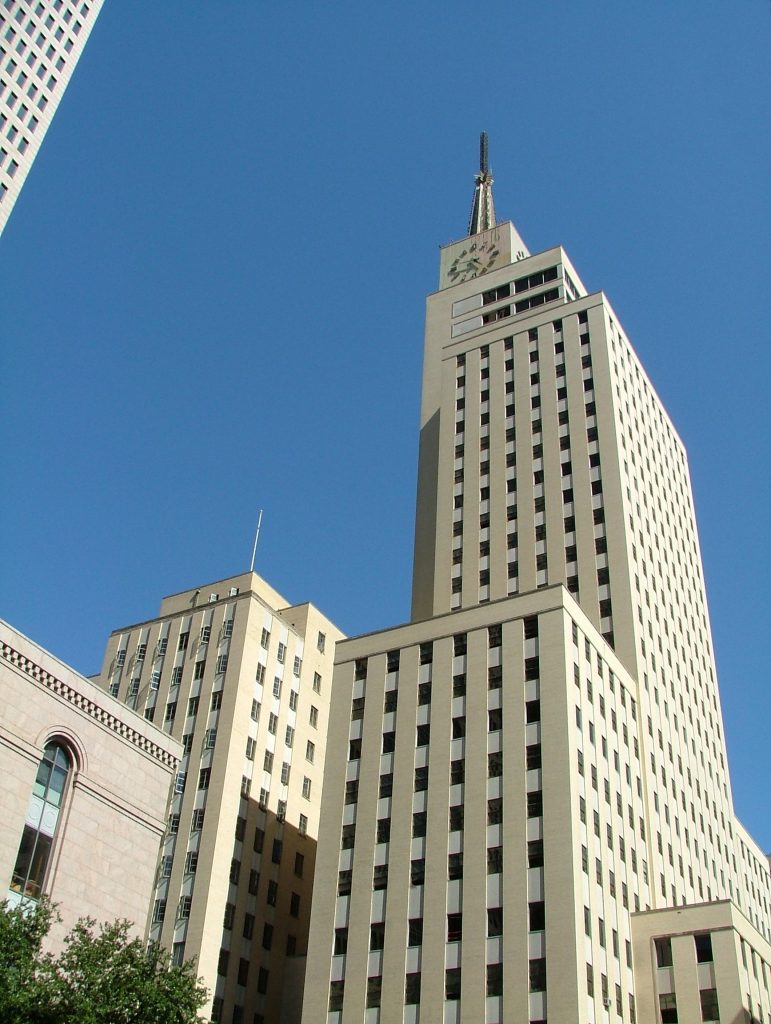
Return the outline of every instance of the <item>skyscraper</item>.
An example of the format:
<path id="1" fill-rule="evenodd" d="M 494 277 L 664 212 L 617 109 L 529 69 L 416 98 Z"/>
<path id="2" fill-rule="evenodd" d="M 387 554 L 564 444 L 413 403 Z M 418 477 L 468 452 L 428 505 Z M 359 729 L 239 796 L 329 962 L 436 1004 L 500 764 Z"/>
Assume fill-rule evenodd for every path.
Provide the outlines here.
<path id="1" fill-rule="evenodd" d="M 103 4 L 100 0 L 1 0 L 0 12 L 0 235 L 2 232 Z"/>
<path id="2" fill-rule="evenodd" d="M 182 758 L 170 798 L 167 829 L 162 841 L 148 928 L 149 937 L 169 947 L 177 960 L 197 958 L 197 970 L 211 994 L 211 1020 L 229 1022 L 298 1021 L 302 995 L 302 975 L 307 939 L 335 643 L 343 634 L 311 604 L 291 605 L 259 576 L 248 573 L 164 598 L 157 618 L 114 631 L 109 640 L 99 684 L 182 744 Z"/>
<path id="3" fill-rule="evenodd" d="M 511 222 L 496 224 L 484 137 L 468 236 L 441 249 L 439 289 L 427 301 L 411 623 L 340 643 L 336 659 L 306 990 L 328 996 L 306 1001 L 304 1024 L 392 1021 L 547 1021 L 636 1020 L 637 977 L 656 975 L 643 1000 L 667 1021 L 677 1020 L 678 978 L 681 1004 L 713 1012 L 719 995 L 714 977 L 696 976 L 698 946 L 691 941 L 692 972 L 681 956 L 679 973 L 644 957 L 655 948 L 646 912 L 696 906 L 716 907 L 715 928 L 728 927 L 724 906 L 733 904 L 770 979 L 771 883 L 768 861 L 734 818 L 693 502 L 683 445 L 604 293 L 588 293 L 562 246 L 531 255 Z M 723 1015 L 753 1000 L 738 981 L 734 992 L 723 991 Z M 692 930 L 701 934 L 710 913 L 701 909 Z M 635 944 L 635 927 L 649 937 Z M 761 1012 L 771 1010 L 767 987 Z"/>

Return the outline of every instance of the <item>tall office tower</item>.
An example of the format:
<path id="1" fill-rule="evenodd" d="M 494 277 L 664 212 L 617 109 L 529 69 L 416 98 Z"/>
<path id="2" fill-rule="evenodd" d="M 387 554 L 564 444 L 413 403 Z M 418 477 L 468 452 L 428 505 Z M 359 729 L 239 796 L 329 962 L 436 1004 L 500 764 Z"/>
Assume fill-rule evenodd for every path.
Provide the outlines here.
<path id="1" fill-rule="evenodd" d="M 148 935 L 172 949 L 176 960 L 197 957 L 197 968 L 212 996 L 211 1020 L 232 1022 L 299 1021 L 321 791 L 334 649 L 341 632 L 311 604 L 291 605 L 262 579 L 250 573 L 164 598 L 158 618 L 115 631 L 109 639 L 100 681 L 110 692 L 183 743 L 183 756 L 170 804 L 167 831 L 161 849 Z"/>
<path id="2" fill-rule="evenodd" d="M 103 0 L 0 0 L 0 230 L 1 234 L 103 4 Z"/>
<path id="3" fill-rule="evenodd" d="M 635 921 L 666 907 L 715 906 L 715 929 L 732 927 L 724 905 L 732 900 L 759 957 L 769 965 L 771 875 L 764 855 L 734 819 L 692 499 L 684 448 L 603 293 L 588 293 L 561 246 L 531 255 L 511 222 L 496 225 L 484 139 L 468 237 L 441 249 L 439 288 L 427 305 L 411 623 L 341 643 L 337 651 L 307 976 L 308 991 L 329 995 L 307 1002 L 303 1023 L 528 1021 L 555 1024 L 656 1018 L 648 1010 L 660 998 L 661 1020 L 677 1020 L 676 1001 L 711 1013 L 718 1000 L 715 970 L 698 973 L 695 940 L 674 966 L 656 963 L 648 938 L 635 942 Z M 724 1021 L 750 990 L 738 983 L 722 992 Z M 656 980 L 637 1019 L 635 972 Z M 704 912 L 691 927 L 704 929 Z"/>

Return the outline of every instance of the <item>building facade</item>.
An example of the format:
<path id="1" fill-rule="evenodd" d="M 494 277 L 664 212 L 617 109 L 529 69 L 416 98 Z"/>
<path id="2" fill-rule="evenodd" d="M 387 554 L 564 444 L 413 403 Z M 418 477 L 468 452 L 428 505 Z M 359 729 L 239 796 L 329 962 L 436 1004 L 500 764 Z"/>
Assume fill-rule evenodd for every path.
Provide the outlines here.
<path id="1" fill-rule="evenodd" d="M 103 4 L 102 0 L 0 0 L 0 236 L 6 223 Z"/>
<path id="2" fill-rule="evenodd" d="M 135 923 L 139 935 L 144 933 L 148 904 L 153 894 L 159 846 L 166 829 L 168 797 L 182 751 L 179 744 L 4 622 L 0 624 L 0 677 L 4 699 L 0 726 L 0 888 L 11 905 L 28 904 L 46 894 L 58 906 L 61 921 L 53 925 L 48 942 L 55 948 L 80 917 L 89 916 L 101 922 L 124 917 Z"/>
<path id="3" fill-rule="evenodd" d="M 104 688 L 182 744 L 182 760 L 174 784 L 147 933 L 172 950 L 176 960 L 197 957 L 197 970 L 211 994 L 211 1020 L 232 1022 L 289 1022 L 299 1019 L 315 859 L 334 649 L 341 632 L 311 604 L 291 605 L 258 576 L 248 573 L 164 598 L 158 617 L 111 633 L 99 682 Z"/>
<path id="4" fill-rule="evenodd" d="M 531 255 L 511 223 L 495 224 L 484 148 L 468 237 L 441 249 L 439 289 L 427 302 L 411 624 L 339 644 L 333 698 L 306 991 L 329 996 L 306 1001 L 304 1024 L 402 1021 L 583 1022 L 654 1020 L 637 1012 L 632 914 L 727 900 L 765 936 L 770 936 L 771 880 L 767 860 L 734 817 L 693 503 L 684 448 L 604 293 L 589 294 L 561 246 Z"/>

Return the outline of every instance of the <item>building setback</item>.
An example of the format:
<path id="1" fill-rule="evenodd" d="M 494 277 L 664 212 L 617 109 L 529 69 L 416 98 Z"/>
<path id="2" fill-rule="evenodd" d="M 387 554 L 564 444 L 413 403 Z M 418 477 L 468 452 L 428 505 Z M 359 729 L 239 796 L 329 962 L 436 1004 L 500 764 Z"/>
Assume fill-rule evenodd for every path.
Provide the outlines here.
<path id="1" fill-rule="evenodd" d="M 0 0 L 0 231 L 1 235 L 103 4 L 103 0 Z"/>
<path id="2" fill-rule="evenodd" d="M 299 1020 L 316 847 L 334 648 L 342 633 L 311 604 L 291 605 L 256 574 L 248 573 L 164 598 L 158 617 L 111 633 L 99 682 L 112 694 L 182 743 L 182 759 L 173 789 L 166 831 L 161 848 L 147 934 L 172 950 L 176 961 L 197 957 L 197 970 L 211 994 L 211 1020 L 254 1023 Z"/>
<path id="3" fill-rule="evenodd" d="M 336 659 L 303 1023 L 527 1021 L 563 1023 L 648 1020 L 661 995 L 661 1020 L 678 1020 L 670 989 L 646 989 L 645 1014 L 637 1011 L 639 949 L 634 955 L 633 914 L 727 902 L 767 941 L 771 934 L 771 877 L 767 859 L 734 817 L 697 532 L 685 449 L 603 292 L 589 294 L 561 246 L 531 255 L 511 222 L 496 225 L 484 144 L 468 237 L 441 249 L 439 289 L 427 302 L 411 624 L 341 642 Z M 771 968 L 765 960 L 761 977 L 771 984 Z"/>

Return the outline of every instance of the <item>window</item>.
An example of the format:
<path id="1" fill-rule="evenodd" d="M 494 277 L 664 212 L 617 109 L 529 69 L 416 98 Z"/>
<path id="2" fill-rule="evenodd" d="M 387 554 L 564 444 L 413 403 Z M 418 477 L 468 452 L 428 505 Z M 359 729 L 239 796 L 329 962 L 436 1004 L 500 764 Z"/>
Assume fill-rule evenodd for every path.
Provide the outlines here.
<path id="1" fill-rule="evenodd" d="M 305 756 L 306 760 L 313 764 L 315 755 L 315 744 L 311 741 L 307 741 L 306 746 L 306 752 Z"/>
<path id="2" fill-rule="evenodd" d="M 330 985 L 329 1001 L 328 1006 L 329 1011 L 341 1011 L 343 1006 L 344 984 L 344 980 L 332 981 Z"/>
<path id="3" fill-rule="evenodd" d="M 262 628 L 261 643 L 262 648 L 267 650 L 269 646 L 270 640 L 270 632 L 266 628 Z"/>
<path id="4" fill-rule="evenodd" d="M 177 650 L 182 651 L 186 650 L 189 642 L 189 632 L 184 632 L 179 635 L 178 641 L 178 645 Z"/>
<path id="5" fill-rule="evenodd" d="M 25 824 L 11 880 L 11 890 L 31 899 L 38 899 L 42 893 L 45 877 L 55 838 L 58 821 L 72 766 L 71 758 L 62 744 L 52 741 L 45 746 L 42 759 L 39 763 L 30 801 L 31 806 L 38 813 L 29 815 L 30 820 L 39 820 L 36 827 Z"/>
<path id="6" fill-rule="evenodd" d="M 246 959 L 240 957 L 238 966 L 237 981 L 238 985 L 243 986 L 247 985 L 250 962 Z"/>
<path id="7" fill-rule="evenodd" d="M 660 1019 L 663 1024 L 677 1024 L 678 1019 L 676 995 L 673 993 L 669 994 L 660 994 L 659 999 Z"/>
<path id="8" fill-rule="evenodd" d="M 277 650 L 277 658 L 278 662 L 283 664 L 285 662 L 286 652 L 286 645 L 280 642 L 279 642 Z"/>
<path id="9" fill-rule="evenodd" d="M 190 874 L 195 873 L 197 869 L 198 855 L 197 851 L 189 851 L 186 855 L 184 869 L 185 874 Z"/>
<path id="10" fill-rule="evenodd" d="M 541 791 L 527 793 L 527 816 L 530 818 L 543 816 L 543 797 Z"/>
<path id="11" fill-rule="evenodd" d="M 301 672 L 302 664 L 302 660 L 299 656 L 295 656 L 293 662 L 293 673 L 295 676 L 299 676 Z"/>
<path id="12" fill-rule="evenodd" d="M 458 941 L 462 940 L 462 913 L 451 913 L 447 915 L 447 942 Z"/>
<path id="13" fill-rule="evenodd" d="M 274 753 L 270 751 L 265 751 L 264 756 L 263 767 L 266 772 L 272 773 L 273 764 L 274 760 Z"/>
<path id="14" fill-rule="evenodd" d="M 282 785 L 288 785 L 291 771 L 291 767 L 289 762 L 283 762 L 281 772 L 281 781 Z"/>
<path id="15" fill-rule="evenodd" d="M 285 734 L 285 745 L 290 748 L 294 747 L 293 746 L 294 736 L 295 729 L 291 726 L 287 726 Z"/>
<path id="16" fill-rule="evenodd" d="M 322 676 L 316 671 L 313 678 L 313 688 L 314 692 L 319 693 L 321 692 Z"/>
<path id="17" fill-rule="evenodd" d="M 654 942 L 658 967 L 670 967 L 673 965 L 671 939 L 667 937 L 665 938 L 655 939 Z"/>
<path id="18" fill-rule="evenodd" d="M 290 690 L 289 700 L 289 704 L 290 710 L 296 711 L 299 696 L 298 692 L 294 690 Z"/>
<path id="19" fill-rule="evenodd" d="M 222 703 L 222 691 L 218 691 L 213 693 L 212 692 L 211 702 L 210 706 L 211 710 L 217 710 L 221 707 Z"/>
<path id="20" fill-rule="evenodd" d="M 501 873 L 503 869 L 503 848 L 500 846 L 487 848 L 487 874 L 493 874 Z"/>
<path id="21" fill-rule="evenodd" d="M 503 993 L 503 964 L 501 963 L 487 965 L 487 984 L 486 988 L 487 996 L 501 996 Z"/>
<path id="22" fill-rule="evenodd" d="M 717 992 L 715 988 L 700 990 L 701 1014 L 702 1021 L 719 1021 L 719 1010 Z"/>
<path id="23" fill-rule="evenodd" d="M 308 818 L 305 814 L 300 814 L 298 822 L 298 831 L 300 835 L 306 835 L 308 826 Z"/>
<path id="24" fill-rule="evenodd" d="M 694 939 L 697 963 L 707 963 L 713 961 L 711 933 L 695 934 Z M 713 1018 L 702 1018 L 705 1020 L 710 1020 Z"/>
<path id="25" fill-rule="evenodd" d="M 276 676 L 274 680 L 272 691 L 274 697 L 280 698 L 281 694 L 282 686 L 282 681 L 280 677 Z"/>
<path id="26" fill-rule="evenodd" d="M 244 938 L 251 939 L 254 933 L 255 916 L 249 913 L 245 913 L 242 932 Z"/>
<path id="27" fill-rule="evenodd" d="M 463 853 L 455 853 L 448 856 L 448 880 L 456 880 L 463 877 Z"/>
<path id="28" fill-rule="evenodd" d="M 311 706 L 309 716 L 309 722 L 312 727 L 316 728 L 318 723 L 318 708 L 314 706 Z"/>
<path id="29" fill-rule="evenodd" d="M 203 790 L 209 788 L 211 773 L 211 769 L 208 767 L 200 769 L 198 783 L 198 789 Z"/>
<path id="30" fill-rule="evenodd" d="M 333 951 L 334 955 L 344 955 L 347 953 L 348 943 L 348 927 L 340 927 L 335 929 L 334 947 Z"/>
<path id="31" fill-rule="evenodd" d="M 377 922 L 370 925 L 370 950 L 382 950 L 384 947 L 385 931 L 385 922 Z"/>
<path id="32" fill-rule="evenodd" d="M 228 654 L 220 654 L 217 659 L 215 670 L 216 674 L 222 674 L 226 671 L 228 662 Z"/>
<path id="33" fill-rule="evenodd" d="M 195 809 L 193 813 L 191 821 L 191 832 L 200 831 L 203 827 L 205 811 L 204 809 Z"/>
<path id="34" fill-rule="evenodd" d="M 277 731 L 278 720 L 278 716 L 273 713 L 270 713 L 269 718 L 268 730 L 270 733 L 275 735 Z"/>
<path id="35" fill-rule="evenodd" d="M 251 708 L 251 717 L 253 721 L 258 721 L 260 716 L 261 706 L 259 702 L 253 698 Z"/>
<path id="36" fill-rule="evenodd" d="M 199 704 L 199 697 L 191 697 L 188 701 L 187 715 L 192 716 L 196 715 L 198 710 Z"/>
<path id="37" fill-rule="evenodd" d="M 448 1000 L 460 1001 L 461 991 L 461 972 L 460 968 L 446 969 L 445 976 L 445 998 Z"/>
<path id="38" fill-rule="evenodd" d="M 529 988 L 531 992 L 541 992 L 546 990 L 546 962 L 545 958 L 539 958 L 529 960 Z"/>
<path id="39" fill-rule="evenodd" d="M 303 778 L 302 793 L 303 798 L 310 799 L 311 795 L 312 780 L 307 776 Z"/>
<path id="40" fill-rule="evenodd" d="M 412 1005 L 420 1003 L 421 993 L 421 972 L 407 974 L 405 978 L 405 991 L 404 1002 L 408 1005 Z"/>
<path id="41" fill-rule="evenodd" d="M 248 737 L 247 739 L 245 752 L 246 758 L 253 761 L 255 755 L 256 741 L 253 737 Z M 215 730 L 210 730 L 211 732 Z"/>
<path id="42" fill-rule="evenodd" d="M 278 883 L 274 881 L 268 881 L 268 888 L 266 896 L 266 904 L 276 907 L 278 898 Z"/>
<path id="43" fill-rule="evenodd" d="M 503 907 L 495 907 L 487 910 L 487 933 L 488 937 L 493 937 L 503 935 Z"/>
<path id="44" fill-rule="evenodd" d="M 178 906 L 178 911 L 177 915 L 178 919 L 188 919 L 190 915 L 192 900 L 192 898 L 189 894 L 181 897 Z"/>
<path id="45" fill-rule="evenodd" d="M 416 746 L 426 746 L 430 741 L 430 725 L 428 724 L 417 725 L 416 736 Z"/>

